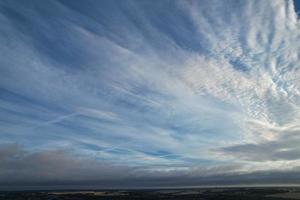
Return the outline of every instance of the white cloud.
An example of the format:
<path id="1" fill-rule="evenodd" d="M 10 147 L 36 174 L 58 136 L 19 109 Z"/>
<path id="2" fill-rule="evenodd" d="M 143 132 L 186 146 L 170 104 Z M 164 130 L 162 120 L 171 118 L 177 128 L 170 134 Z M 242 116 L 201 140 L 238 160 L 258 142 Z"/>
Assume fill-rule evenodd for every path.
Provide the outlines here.
<path id="1" fill-rule="evenodd" d="M 267 158 L 274 156 L 274 151 L 263 155 L 267 165 L 257 164 L 252 152 L 240 152 L 235 154 L 229 150 L 223 151 L 221 156 L 215 149 L 239 149 L 240 145 L 257 145 L 281 143 L 285 135 L 299 131 L 300 110 L 299 35 L 299 23 L 295 14 L 292 1 L 266 1 L 228 2 L 224 5 L 218 1 L 179 1 L 174 3 L 172 8 L 178 15 L 167 12 L 159 13 L 167 9 L 154 4 L 149 8 L 141 2 L 128 2 L 120 11 L 115 7 L 104 8 L 91 5 L 89 12 L 70 3 L 49 3 L 49 13 L 6 4 L 13 12 L 3 12 L 1 16 L 2 25 L 0 40 L 2 53 L 0 69 L 3 75 L 0 80 L 1 86 L 19 99 L 24 98 L 27 104 L 0 97 L 1 115 L 6 132 L 1 141 L 10 141 L 24 143 L 27 148 L 53 149 L 59 146 L 76 146 L 76 153 L 111 162 L 119 161 L 131 166 L 155 165 L 152 170 L 161 169 L 168 172 L 176 164 L 189 169 L 199 165 L 207 165 L 212 168 L 220 163 L 243 162 L 245 171 L 250 170 L 253 165 L 263 165 L 264 170 L 273 170 L 293 161 L 271 161 Z M 151 8 L 158 11 L 157 15 L 151 15 Z M 22 121 L 18 126 L 13 126 L 11 122 Z M 291 145 L 289 149 L 295 150 L 297 146 Z M 106 13 L 110 9 L 115 15 Z M 291 141 L 284 141 L 284 147 Z M 37 29 L 31 30 L 29 24 Z M 36 108 L 45 108 L 44 112 Z M 38 128 L 32 128 L 36 123 Z"/>

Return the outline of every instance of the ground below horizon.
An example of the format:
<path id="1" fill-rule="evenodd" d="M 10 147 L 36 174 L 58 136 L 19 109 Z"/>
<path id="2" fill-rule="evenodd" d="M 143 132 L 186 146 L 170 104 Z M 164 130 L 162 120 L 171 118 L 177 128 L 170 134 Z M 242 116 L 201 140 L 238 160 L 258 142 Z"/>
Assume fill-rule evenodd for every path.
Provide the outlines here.
<path id="1" fill-rule="evenodd" d="M 102 190 L 80 191 L 34 191 L 12 192 L 0 192 L 0 200 L 153 200 L 151 199 L 160 200 L 190 200 L 194 199 L 205 200 L 262 200 L 277 200 L 300 199 L 300 188 L 211 188 L 205 189 L 173 189 L 151 190 Z"/>

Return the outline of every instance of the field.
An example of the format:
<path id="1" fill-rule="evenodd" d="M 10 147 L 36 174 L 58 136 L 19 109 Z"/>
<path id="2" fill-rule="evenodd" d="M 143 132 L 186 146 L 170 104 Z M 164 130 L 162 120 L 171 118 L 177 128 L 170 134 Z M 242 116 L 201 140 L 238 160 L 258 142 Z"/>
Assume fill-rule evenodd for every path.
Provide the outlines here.
<path id="1" fill-rule="evenodd" d="M 153 190 L 106 190 L 84 191 L 46 191 L 0 192 L 0 200 L 153 200 L 151 199 L 160 200 L 194 200 L 196 199 L 203 200 L 263 200 L 296 199 L 300 199 L 300 188 L 209 188 L 205 189 L 175 189 Z"/>

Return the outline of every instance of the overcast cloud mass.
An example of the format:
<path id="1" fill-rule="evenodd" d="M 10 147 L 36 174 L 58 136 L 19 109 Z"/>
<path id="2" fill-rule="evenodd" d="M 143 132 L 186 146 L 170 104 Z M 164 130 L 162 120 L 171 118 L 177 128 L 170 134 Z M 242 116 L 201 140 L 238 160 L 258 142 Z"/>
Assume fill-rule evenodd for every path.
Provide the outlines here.
<path id="1" fill-rule="evenodd" d="M 226 1 L 212 0 L 135 0 L 114 1 L 110 0 L 48 0 L 1 0 L 0 6 L 0 189 L 14 189 L 35 186 L 47 188 L 60 187 L 81 188 L 96 187 L 156 187 L 208 185 L 251 184 L 299 184 L 300 178 L 300 28 L 297 12 L 300 2 L 289 0 L 230 0 Z"/>

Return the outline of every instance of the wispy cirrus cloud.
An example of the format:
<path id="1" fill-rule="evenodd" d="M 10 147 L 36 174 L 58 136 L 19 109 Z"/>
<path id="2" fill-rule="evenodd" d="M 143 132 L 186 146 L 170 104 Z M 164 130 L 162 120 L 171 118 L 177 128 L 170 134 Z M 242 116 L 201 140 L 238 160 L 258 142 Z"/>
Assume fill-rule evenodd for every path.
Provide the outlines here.
<path id="1" fill-rule="evenodd" d="M 298 125 L 300 119 L 299 56 L 299 24 L 293 1 L 230 1 L 225 3 L 216 1 L 163 1 L 159 2 L 137 1 L 84 1 L 51 1 L 42 2 L 33 0 L 27 3 L 20 1 L 4 1 L 0 3 L 0 41 L 1 45 L 0 66 L 0 123 L 1 127 L 0 142 L 4 144 L 14 143 L 20 145 L 30 154 L 45 154 L 60 149 L 72 149 L 73 154 L 79 155 L 98 163 L 105 162 L 112 166 L 122 166 L 141 169 L 161 175 L 181 171 L 185 174 L 191 171 L 201 175 L 206 169 L 217 168 L 227 174 L 226 167 L 234 163 L 232 174 L 252 173 L 255 165 L 260 170 L 279 170 L 288 162 L 292 162 L 293 169 L 299 165 L 297 155 Z M 26 162 L 27 157 L 17 162 Z"/>

